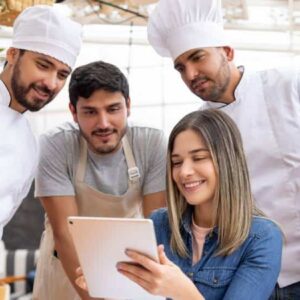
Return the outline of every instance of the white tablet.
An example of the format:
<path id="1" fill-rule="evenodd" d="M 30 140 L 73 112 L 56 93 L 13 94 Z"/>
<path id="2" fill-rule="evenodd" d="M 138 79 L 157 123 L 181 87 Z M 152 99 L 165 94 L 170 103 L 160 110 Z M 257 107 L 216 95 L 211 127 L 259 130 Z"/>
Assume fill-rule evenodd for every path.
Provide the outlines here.
<path id="1" fill-rule="evenodd" d="M 148 219 L 105 218 L 95 217 L 69 217 L 68 220 L 70 233 L 71 233 L 79 259 L 87 284 L 89 292 L 92 297 L 123 299 L 161 299 L 150 294 L 133 282 L 117 271 L 116 264 L 121 261 L 130 261 L 130 259 L 125 253 L 125 249 L 131 249 L 143 253 L 157 261 L 158 260 L 156 239 L 152 220 Z"/>

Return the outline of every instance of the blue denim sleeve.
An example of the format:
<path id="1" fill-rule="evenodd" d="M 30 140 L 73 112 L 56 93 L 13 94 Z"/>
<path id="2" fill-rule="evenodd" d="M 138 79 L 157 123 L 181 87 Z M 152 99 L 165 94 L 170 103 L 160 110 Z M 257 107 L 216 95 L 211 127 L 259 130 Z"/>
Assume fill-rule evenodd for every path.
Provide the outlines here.
<path id="1" fill-rule="evenodd" d="M 168 219 L 167 209 L 165 208 L 160 208 L 151 213 L 151 214 L 149 218 L 152 219 L 154 226 L 157 242 L 158 245 L 163 243 L 166 247 L 169 230 Z"/>
<path id="2" fill-rule="evenodd" d="M 274 288 L 280 271 L 283 239 L 282 233 L 276 224 L 268 220 L 262 219 L 259 232 L 254 235 L 245 256 L 235 274 L 227 290 L 223 300 L 254 300 L 265 300 L 269 298 Z"/>

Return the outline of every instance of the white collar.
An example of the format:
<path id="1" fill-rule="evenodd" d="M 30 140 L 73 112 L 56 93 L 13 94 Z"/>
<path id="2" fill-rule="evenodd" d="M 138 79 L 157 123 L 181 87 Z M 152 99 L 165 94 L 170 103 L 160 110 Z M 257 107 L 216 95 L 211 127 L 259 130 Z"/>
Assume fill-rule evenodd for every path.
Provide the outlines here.
<path id="1" fill-rule="evenodd" d="M 242 97 L 243 93 L 245 93 L 245 88 L 244 88 L 247 84 L 249 76 L 249 72 L 245 70 L 244 66 L 239 66 L 238 69 L 242 72 L 242 76 L 234 92 L 234 96 L 235 100 L 232 102 L 228 104 L 220 102 L 207 102 L 209 103 L 209 107 L 217 109 L 225 107 L 231 107 L 235 105 L 240 102 Z"/>
<path id="2" fill-rule="evenodd" d="M 239 102 L 245 92 L 245 88 L 248 82 L 250 72 L 246 71 L 244 66 L 238 66 L 239 70 L 242 72 L 242 76 L 234 92 L 235 101 Z M 247 92 L 249 92 L 248 90 Z"/>
<path id="3" fill-rule="evenodd" d="M 0 104 L 4 105 L 8 107 L 10 103 L 11 99 L 9 92 L 7 88 L 3 82 L 4 81 L 0 80 Z"/>

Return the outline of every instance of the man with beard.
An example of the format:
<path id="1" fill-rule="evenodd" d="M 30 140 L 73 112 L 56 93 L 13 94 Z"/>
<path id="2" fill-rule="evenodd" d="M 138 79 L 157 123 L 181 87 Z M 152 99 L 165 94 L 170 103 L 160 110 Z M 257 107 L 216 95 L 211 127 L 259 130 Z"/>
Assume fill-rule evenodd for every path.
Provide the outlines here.
<path id="1" fill-rule="evenodd" d="M 152 210 L 165 205 L 164 193 L 165 189 L 166 148 L 164 135 L 161 130 L 145 127 L 127 125 L 127 119 L 130 113 L 130 106 L 129 89 L 127 79 L 117 67 L 108 63 L 98 61 L 77 68 L 72 75 L 69 86 L 70 108 L 75 123 L 66 123 L 46 133 L 41 139 L 41 156 L 36 179 L 36 194 L 41 200 L 47 214 L 44 238 L 41 245 L 40 258 L 37 270 L 37 278 L 34 288 L 34 299 L 50 300 L 55 299 L 73 300 L 78 299 L 91 299 L 86 293 L 75 285 L 75 271 L 79 264 L 67 226 L 66 217 L 75 215 L 88 216 L 121 217 L 136 218 L 149 215 Z"/>
<path id="2" fill-rule="evenodd" d="M 0 183 L 0 240 L 2 236 L 3 228 L 12 217 L 18 207 L 29 191 L 35 172 L 38 160 L 38 148 L 28 121 L 24 115 L 24 111 L 38 111 L 53 99 L 62 88 L 75 63 L 81 44 L 81 26 L 58 13 L 53 7 L 40 5 L 28 8 L 22 12 L 14 22 L 12 46 L 7 51 L 5 68 L 0 75 Z"/>
<path id="3" fill-rule="evenodd" d="M 250 173 L 253 193 L 258 206 L 270 217 L 277 221 L 282 227 L 287 242 L 283 250 L 282 267 L 278 282 L 271 299 L 300 299 L 300 181 L 300 86 L 299 71 L 291 70 L 274 69 L 257 72 L 249 72 L 246 68 L 234 66 L 234 50 L 228 44 L 224 35 L 220 1 L 214 0 L 201 1 L 197 0 L 160 0 L 149 21 L 148 28 L 148 38 L 150 43 L 160 55 L 173 58 L 174 66 L 189 89 L 205 102 L 204 108 L 211 107 L 218 108 L 229 114 L 236 122 L 242 135 Z"/>

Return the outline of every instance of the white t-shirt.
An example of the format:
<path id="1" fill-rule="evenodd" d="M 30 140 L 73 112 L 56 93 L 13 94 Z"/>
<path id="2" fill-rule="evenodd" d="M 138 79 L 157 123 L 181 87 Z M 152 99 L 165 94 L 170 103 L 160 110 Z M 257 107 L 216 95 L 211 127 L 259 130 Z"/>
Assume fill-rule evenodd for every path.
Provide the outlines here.
<path id="1" fill-rule="evenodd" d="M 10 101 L 10 97 L 8 92 L 2 81 L 0 81 L 0 208 L 0 239 L 2 238 L 3 228 L 9 221 L 21 203 L 28 193 L 34 177 L 38 160 L 38 150 L 36 141 L 29 124 L 24 115 L 8 107 Z"/>
<path id="2" fill-rule="evenodd" d="M 76 123 L 67 122 L 41 136 L 40 141 L 41 155 L 35 184 L 37 197 L 56 196 L 75 196 L 74 184 L 77 165 L 79 158 L 79 141 L 80 133 Z M 142 194 L 145 195 L 165 190 L 166 150 L 166 143 L 164 135 L 162 131 L 154 128 L 134 126 L 128 126 L 127 133 L 129 142 L 132 149 L 135 161 L 141 175 L 140 182 Z M 89 185 L 103 193 L 114 195 L 122 195 L 127 191 L 128 185 L 128 168 L 122 147 L 112 154 L 98 155 L 88 150 L 86 175 L 85 176 L 85 182 Z"/>
<path id="3" fill-rule="evenodd" d="M 208 102 L 204 107 L 210 107 L 219 108 L 232 117 L 238 126 L 241 133 L 250 174 L 252 189 L 257 206 L 265 212 L 267 216 L 275 220 L 282 226 L 286 240 L 283 251 L 282 267 L 278 282 L 281 287 L 300 281 L 300 81 L 299 72 L 293 70 L 279 69 L 272 69 L 263 71 L 250 73 L 245 71 L 240 82 L 235 91 L 235 101 L 228 105 Z"/>

